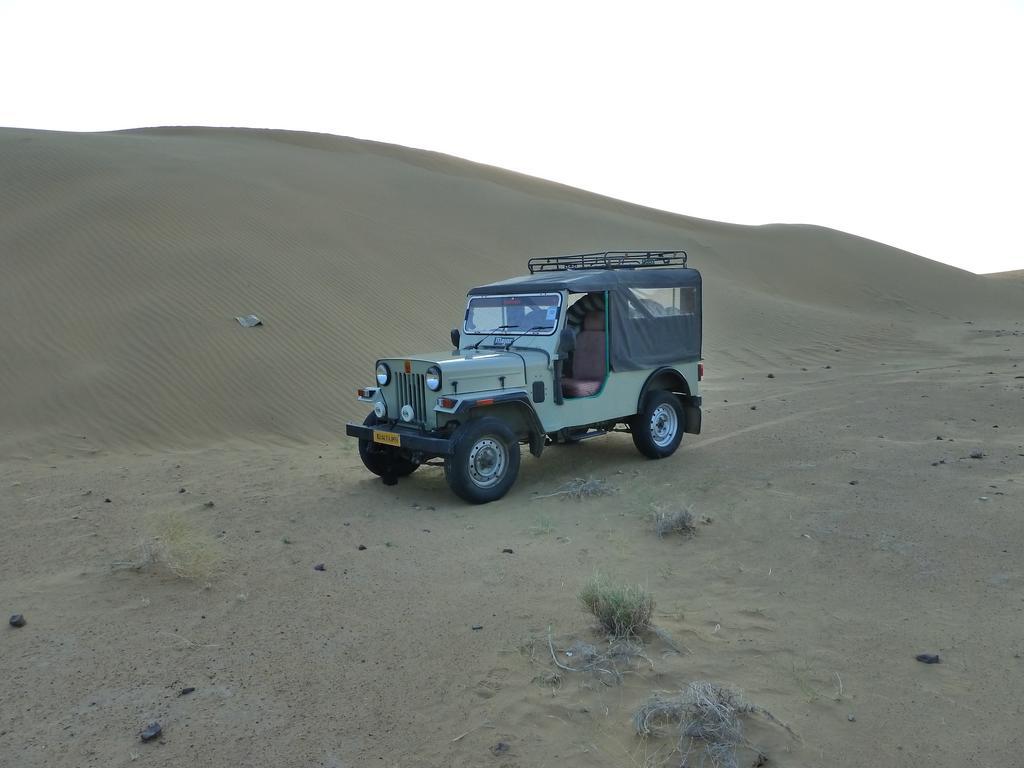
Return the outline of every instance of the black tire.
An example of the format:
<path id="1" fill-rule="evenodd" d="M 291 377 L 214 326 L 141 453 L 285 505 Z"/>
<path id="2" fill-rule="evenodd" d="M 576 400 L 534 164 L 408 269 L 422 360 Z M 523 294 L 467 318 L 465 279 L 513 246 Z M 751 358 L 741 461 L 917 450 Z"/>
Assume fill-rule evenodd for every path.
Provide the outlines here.
<path id="1" fill-rule="evenodd" d="M 520 465 L 519 440 L 505 422 L 495 417 L 484 417 L 464 423 L 455 433 L 453 454 L 445 458 L 444 467 L 446 480 L 453 493 L 470 503 L 481 504 L 497 500 L 504 496 L 516 480 Z"/>
<path id="2" fill-rule="evenodd" d="M 633 442 L 640 453 L 651 459 L 665 458 L 673 454 L 680 445 L 685 428 L 685 412 L 677 396 L 670 392 L 659 390 L 650 393 L 645 397 L 640 413 L 633 417 L 630 424 Z"/>
<path id="3" fill-rule="evenodd" d="M 413 473 L 420 465 L 401 455 L 392 447 L 378 445 L 364 439 L 358 439 L 358 445 L 359 455 L 365 467 L 374 474 L 383 477 L 405 477 Z M 370 413 L 364 420 L 363 425 L 370 427 L 376 426 L 380 421 L 375 413 Z"/>

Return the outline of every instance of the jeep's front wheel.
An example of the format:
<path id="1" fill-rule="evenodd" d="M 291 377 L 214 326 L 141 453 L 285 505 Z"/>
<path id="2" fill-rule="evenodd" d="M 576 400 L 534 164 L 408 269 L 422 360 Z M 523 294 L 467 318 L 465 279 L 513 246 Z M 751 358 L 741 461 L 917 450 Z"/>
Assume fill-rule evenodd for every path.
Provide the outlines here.
<path id="1" fill-rule="evenodd" d="M 400 455 L 393 447 L 381 446 L 365 439 L 358 439 L 358 446 L 359 455 L 365 467 L 374 474 L 383 477 L 405 477 L 413 473 L 420 465 Z M 380 422 L 375 413 L 370 413 L 363 422 L 364 426 L 371 427 L 375 426 Z"/>
<path id="2" fill-rule="evenodd" d="M 454 434 L 454 451 L 444 462 L 445 477 L 452 492 L 468 502 L 478 504 L 491 502 L 504 496 L 516 479 L 520 464 L 520 455 L 518 438 L 502 420 L 492 417 L 473 419 L 461 426 Z"/>
<path id="3" fill-rule="evenodd" d="M 681 443 L 685 425 L 685 413 L 677 396 L 670 392 L 660 390 L 652 392 L 645 398 L 641 410 L 631 421 L 632 439 L 639 452 L 651 459 L 665 458 L 673 454 Z"/>

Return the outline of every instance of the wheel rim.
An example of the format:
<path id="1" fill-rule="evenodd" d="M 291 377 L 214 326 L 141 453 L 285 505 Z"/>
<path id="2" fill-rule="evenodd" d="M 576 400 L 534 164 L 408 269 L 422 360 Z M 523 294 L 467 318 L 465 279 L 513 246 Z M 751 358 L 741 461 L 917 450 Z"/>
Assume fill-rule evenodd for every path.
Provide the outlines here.
<path id="1" fill-rule="evenodd" d="M 492 437 L 483 437 L 474 444 L 469 454 L 468 463 L 469 477 L 475 485 L 481 488 L 489 488 L 499 483 L 504 476 L 508 461 L 508 454 L 504 445 L 498 440 Z"/>
<path id="2" fill-rule="evenodd" d="M 653 411 L 650 421 L 650 431 L 653 442 L 659 447 L 663 448 L 668 446 L 675 440 L 678 429 L 678 417 L 675 409 L 666 404 L 661 404 Z"/>

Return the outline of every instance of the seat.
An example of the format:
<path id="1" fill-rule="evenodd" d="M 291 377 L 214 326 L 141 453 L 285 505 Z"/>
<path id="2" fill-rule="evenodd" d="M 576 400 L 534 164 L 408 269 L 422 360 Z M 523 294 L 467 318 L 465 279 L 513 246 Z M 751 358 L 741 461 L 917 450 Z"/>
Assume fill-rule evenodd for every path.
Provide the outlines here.
<path id="1" fill-rule="evenodd" d="M 601 387 L 606 375 L 606 344 L 605 315 L 603 311 L 591 311 L 584 316 L 581 330 L 577 334 L 573 359 L 573 376 L 562 379 L 562 392 L 565 397 L 584 397 L 596 394 Z"/>

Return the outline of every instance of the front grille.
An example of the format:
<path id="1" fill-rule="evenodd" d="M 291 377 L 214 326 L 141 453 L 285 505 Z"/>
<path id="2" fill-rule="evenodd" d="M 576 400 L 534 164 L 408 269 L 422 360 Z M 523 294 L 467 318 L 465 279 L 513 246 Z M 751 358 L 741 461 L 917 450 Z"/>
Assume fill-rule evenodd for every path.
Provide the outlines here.
<path id="1" fill-rule="evenodd" d="M 414 411 L 414 422 L 424 422 L 426 415 L 425 386 L 425 374 L 413 374 L 397 373 L 396 378 L 397 399 L 399 414 L 403 405 L 410 405 Z"/>

